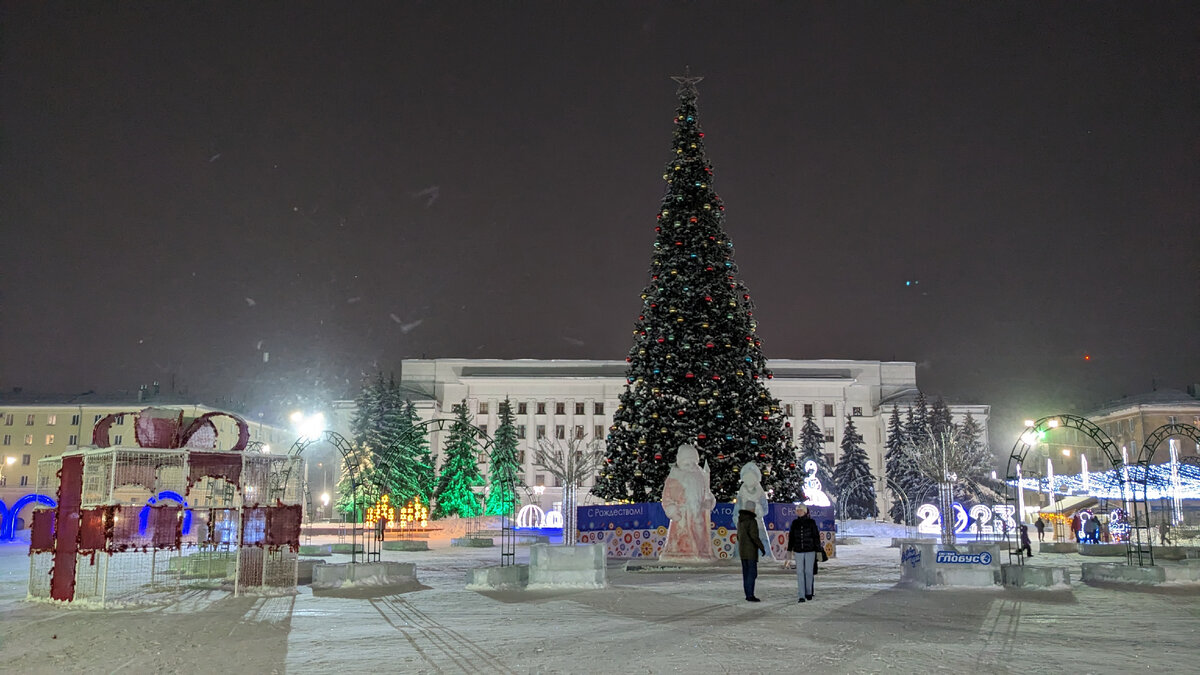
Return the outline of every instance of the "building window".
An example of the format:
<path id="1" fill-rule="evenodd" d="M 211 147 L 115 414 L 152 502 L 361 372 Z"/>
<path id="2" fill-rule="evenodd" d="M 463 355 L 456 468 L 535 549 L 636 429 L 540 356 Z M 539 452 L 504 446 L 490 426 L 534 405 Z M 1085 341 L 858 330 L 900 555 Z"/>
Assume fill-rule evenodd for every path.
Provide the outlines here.
<path id="1" fill-rule="evenodd" d="M 522 449 L 518 451 L 518 463 L 523 465 L 526 460 L 526 450 Z"/>
<path id="2" fill-rule="evenodd" d="M 825 457 L 828 466 L 834 466 L 835 462 L 833 453 L 823 453 Z"/>
<path id="3" fill-rule="evenodd" d="M 26 426 L 30 426 L 34 425 L 35 415 L 33 414 L 28 414 L 27 417 Z"/>
<path id="4" fill-rule="evenodd" d="M 478 414 L 485 415 L 489 413 L 489 403 L 481 400 L 478 404 Z"/>
<path id="5" fill-rule="evenodd" d="M 565 439 L 565 425 L 556 425 L 555 430 L 556 435 L 556 439 Z"/>
<path id="6" fill-rule="evenodd" d="M 813 416 L 813 404 L 804 404 L 803 406 L 804 416 Z"/>
<path id="7" fill-rule="evenodd" d="M 578 401 L 575 405 L 575 415 L 584 415 L 584 403 Z"/>
<path id="8" fill-rule="evenodd" d="M 604 428 L 603 425 L 594 425 L 594 439 L 603 439 L 605 436 Z"/>
<path id="9" fill-rule="evenodd" d="M 100 414 L 96 414 L 94 417 L 94 423 L 99 422 L 100 420 L 103 416 Z"/>
<path id="10" fill-rule="evenodd" d="M 27 486 L 28 484 L 28 476 L 24 475 L 22 475 L 19 482 L 20 486 Z"/>
<path id="11" fill-rule="evenodd" d="M 526 402 L 518 402 L 518 408 L 517 413 L 521 415 L 527 415 L 528 406 Z"/>
<path id="12" fill-rule="evenodd" d="M 584 435 L 584 425 L 575 425 L 575 439 L 583 439 Z"/>
<path id="13" fill-rule="evenodd" d="M 114 424 L 119 425 L 123 425 L 124 423 L 124 419 L 125 415 L 123 414 L 118 414 L 115 419 L 115 420 Z"/>
<path id="14" fill-rule="evenodd" d="M 789 416 L 793 416 L 793 405 L 791 404 L 785 404 L 784 411 L 785 409 L 785 415 Z"/>
<path id="15" fill-rule="evenodd" d="M 4 435 L 3 438 L 3 445 L 7 446 L 12 444 L 11 443 L 11 435 Z"/>
<path id="16" fill-rule="evenodd" d="M 486 436 L 488 433 L 488 425 L 486 424 L 482 424 L 484 425 L 479 425 L 479 428 L 481 435 Z"/>
<path id="17" fill-rule="evenodd" d="M 55 438 L 54 434 L 47 434 L 45 437 L 45 445 L 53 445 Z"/>
<path id="18" fill-rule="evenodd" d="M 546 439 L 546 425 L 537 425 L 536 430 L 536 439 Z"/>
<path id="19" fill-rule="evenodd" d="M 31 434 L 27 434 L 24 438 L 24 445 L 28 446 L 33 444 L 33 435 Z"/>
<path id="20" fill-rule="evenodd" d="M 115 435 L 113 438 L 113 443 L 116 447 L 122 445 L 122 440 L 123 440 L 121 435 Z M 220 444 L 218 444 L 218 449 L 220 449 Z"/>
<path id="21" fill-rule="evenodd" d="M 535 486 L 542 486 L 544 487 L 546 483 L 544 474 L 536 474 L 535 477 Z"/>
<path id="22" fill-rule="evenodd" d="M 1168 424 L 1176 424 L 1177 422 L 1177 417 L 1172 415 L 1172 416 L 1167 416 Z"/>
<path id="23" fill-rule="evenodd" d="M 565 402 L 557 402 L 555 405 L 555 415 L 565 415 Z"/>
<path id="24" fill-rule="evenodd" d="M 824 407 L 824 417 L 834 417 L 834 406 L 831 404 L 825 404 Z"/>
<path id="25" fill-rule="evenodd" d="M 825 427 L 824 442 L 834 442 L 834 431 L 833 427 Z"/>
<path id="26" fill-rule="evenodd" d="M 594 403 L 593 407 L 593 411 L 595 415 L 604 415 L 604 403 L 598 402 L 599 403 Z"/>
<path id="27" fill-rule="evenodd" d="M 80 422 L 80 415 L 78 414 L 73 414 L 71 420 L 71 425 L 74 426 L 78 426 Z"/>
<path id="28" fill-rule="evenodd" d="M 31 454 L 22 454 L 21 465 L 31 465 Z"/>
<path id="29" fill-rule="evenodd" d="M 47 425 L 52 426 L 56 425 L 57 419 L 57 414 L 48 414 L 47 417 Z"/>
<path id="30" fill-rule="evenodd" d="M 856 407 L 852 407 L 852 416 L 857 417 L 861 417 L 863 413 L 862 412 L 862 407 Z"/>
<path id="31" fill-rule="evenodd" d="M 76 446 L 78 443 L 78 435 L 69 435 L 68 445 L 72 446 Z"/>
<path id="32" fill-rule="evenodd" d="M 13 425 L 13 414 L 9 414 L 5 416 L 5 423 L 8 427 Z"/>
<path id="33" fill-rule="evenodd" d="M 546 414 L 546 406 L 545 402 L 538 402 L 536 405 L 536 414 L 541 415 Z"/>
<path id="34" fill-rule="evenodd" d="M 525 425 L 520 425 L 516 427 L 517 435 L 517 439 L 525 439 L 527 434 L 526 427 Z"/>

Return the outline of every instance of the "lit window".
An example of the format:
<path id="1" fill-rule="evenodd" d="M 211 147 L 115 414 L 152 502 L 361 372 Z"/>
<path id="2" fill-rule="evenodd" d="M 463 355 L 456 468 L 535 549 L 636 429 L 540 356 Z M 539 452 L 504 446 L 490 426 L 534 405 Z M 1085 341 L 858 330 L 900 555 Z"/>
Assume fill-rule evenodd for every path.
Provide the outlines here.
<path id="1" fill-rule="evenodd" d="M 584 415 L 584 403 L 578 401 L 575 405 L 575 415 Z"/>
<path id="2" fill-rule="evenodd" d="M 13 414 L 9 414 L 5 416 L 5 423 L 8 427 L 13 425 Z"/>
<path id="3" fill-rule="evenodd" d="M 45 445 L 53 445 L 55 438 L 54 434 L 47 434 L 45 437 Z"/>
<path id="4" fill-rule="evenodd" d="M 535 486 L 545 486 L 546 483 L 544 474 L 537 474 L 535 477 Z"/>
<path id="5" fill-rule="evenodd" d="M 555 415 L 565 415 L 565 403 L 561 402 L 557 402 L 555 405 Z"/>
<path id="6" fill-rule="evenodd" d="M 546 425 L 537 425 L 536 430 L 536 439 L 542 439 L 546 438 Z"/>
<path id="7" fill-rule="evenodd" d="M 27 417 L 26 426 L 30 426 L 34 425 L 35 415 L 33 414 L 28 414 Z"/>
<path id="8" fill-rule="evenodd" d="M 565 439 L 565 425 L 556 425 L 555 431 L 557 439 Z"/>
<path id="9" fill-rule="evenodd" d="M 27 434 L 24 438 L 24 445 L 32 445 L 33 443 L 33 435 L 31 434 Z"/>
<path id="10" fill-rule="evenodd" d="M 545 402 L 538 402 L 536 405 L 536 414 L 541 415 L 546 414 L 546 406 Z"/>
<path id="11" fill-rule="evenodd" d="M 834 417 L 834 406 L 831 404 L 825 404 L 824 407 L 824 417 Z"/>
<path id="12" fill-rule="evenodd" d="M 862 407 L 852 407 L 852 416 L 857 417 L 861 417 L 863 413 L 862 412 Z"/>
<path id="13" fill-rule="evenodd" d="M 595 415 L 604 415 L 604 403 L 594 403 L 593 409 Z"/>
<path id="14" fill-rule="evenodd" d="M 489 406 L 488 402 L 480 401 L 478 404 L 478 414 L 485 415 L 489 413 Z"/>
<path id="15" fill-rule="evenodd" d="M 518 402 L 517 413 L 521 415 L 527 415 L 528 406 L 526 402 Z"/>
<path id="16" fill-rule="evenodd" d="M 57 414 L 48 414 L 47 417 L 47 425 L 52 426 L 56 425 L 57 419 Z"/>

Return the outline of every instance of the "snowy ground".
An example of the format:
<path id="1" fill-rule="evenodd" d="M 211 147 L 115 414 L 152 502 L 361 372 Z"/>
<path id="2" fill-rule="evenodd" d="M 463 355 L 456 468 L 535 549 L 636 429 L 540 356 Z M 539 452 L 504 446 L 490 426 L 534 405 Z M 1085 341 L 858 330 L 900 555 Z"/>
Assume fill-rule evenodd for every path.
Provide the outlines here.
<path id="1" fill-rule="evenodd" d="M 464 590 L 467 569 L 497 562 L 499 549 L 457 549 L 440 540 L 429 553 L 384 552 L 385 559 L 416 562 L 422 590 L 370 599 L 315 597 L 306 586 L 293 598 L 235 598 L 222 592 L 196 591 L 167 606 L 136 610 L 68 610 L 24 601 L 28 569 L 27 544 L 0 545 L 0 673 L 171 672 L 272 673 L 364 672 L 501 673 L 818 672 L 1095 673 L 1189 669 L 1200 657 L 1200 586 L 1101 588 L 1076 583 L 1069 591 L 917 590 L 897 586 L 899 553 L 884 539 L 863 539 L 864 544 L 839 547 L 839 558 L 821 567 L 814 602 L 797 605 L 794 573 L 770 570 L 760 575 L 757 605 L 743 601 L 738 570 L 680 573 L 633 573 L 610 567 L 610 589 L 580 592 L 480 593 Z M 1078 556 L 1056 556 L 1074 567 L 1078 579 Z"/>

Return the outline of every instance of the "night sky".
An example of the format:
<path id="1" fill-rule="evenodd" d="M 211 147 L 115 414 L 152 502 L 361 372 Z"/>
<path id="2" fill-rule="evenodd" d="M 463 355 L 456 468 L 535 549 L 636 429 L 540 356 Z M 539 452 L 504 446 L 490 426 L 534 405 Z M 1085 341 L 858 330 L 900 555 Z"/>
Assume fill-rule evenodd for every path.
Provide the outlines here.
<path id="1" fill-rule="evenodd" d="M 648 269 L 676 102 L 674 76 L 687 66 L 701 76 L 701 119 L 738 264 L 752 295 L 767 358 L 916 360 L 921 388 L 957 401 L 992 404 L 995 423 L 1094 405 L 1118 396 L 1200 381 L 1200 6 L 1196 3 L 711 3 L 701 2 L 9 3 L 3 8 L 0 173 L 0 387 L 50 392 L 131 390 L 154 379 L 199 398 L 230 397 L 263 409 L 351 394 L 361 377 L 414 357 L 621 359 L 627 351 Z"/>

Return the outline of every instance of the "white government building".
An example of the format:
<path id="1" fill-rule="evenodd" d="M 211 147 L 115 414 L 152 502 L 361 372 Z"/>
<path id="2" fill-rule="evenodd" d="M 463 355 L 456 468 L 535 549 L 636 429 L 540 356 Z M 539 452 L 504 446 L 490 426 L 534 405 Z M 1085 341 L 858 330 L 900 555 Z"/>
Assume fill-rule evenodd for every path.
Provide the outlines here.
<path id="1" fill-rule="evenodd" d="M 524 481 L 532 488 L 529 500 L 548 510 L 562 495 L 552 476 L 538 470 L 533 463 L 538 438 L 563 439 L 577 437 L 604 440 L 625 385 L 626 362 L 622 360 L 504 360 L 444 358 L 402 361 L 399 379 L 405 394 L 417 404 L 422 420 L 453 418 L 452 407 L 465 399 L 477 426 L 491 436 L 498 424 L 498 405 L 507 397 L 514 407 Z M 766 383 L 792 421 L 793 433 L 798 436 L 804 413 L 810 406 L 816 423 L 825 431 L 827 457 L 832 465 L 838 459 L 846 414 L 851 415 L 869 453 L 872 472 L 879 480 L 877 488 L 881 513 L 890 505 L 882 479 L 887 426 L 893 405 L 899 405 L 901 415 L 917 395 L 916 365 L 912 362 L 845 360 L 769 360 L 774 377 Z M 990 408 L 986 405 L 960 405 L 946 401 L 957 423 L 970 413 L 983 429 L 981 441 L 986 442 Z M 355 406 L 353 400 L 335 403 L 333 427 L 347 436 Z M 444 434 L 433 434 L 431 447 L 439 456 Z M 581 500 L 583 504 L 601 501 L 587 493 Z"/>

